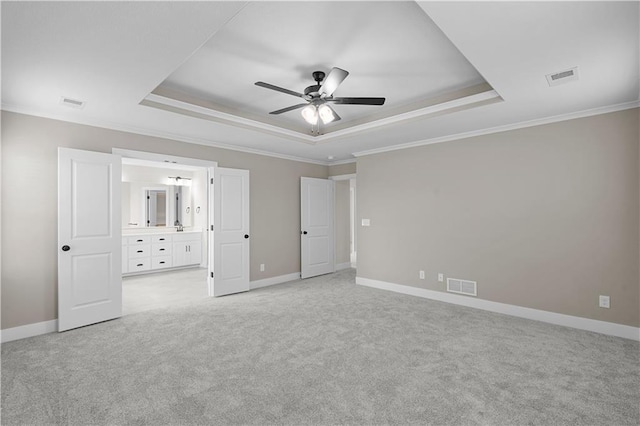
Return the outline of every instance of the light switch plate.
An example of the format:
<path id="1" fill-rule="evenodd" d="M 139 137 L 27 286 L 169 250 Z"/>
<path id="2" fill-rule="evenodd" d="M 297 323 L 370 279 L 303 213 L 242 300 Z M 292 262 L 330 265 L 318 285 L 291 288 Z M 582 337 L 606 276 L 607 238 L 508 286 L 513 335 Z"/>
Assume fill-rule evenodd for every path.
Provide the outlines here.
<path id="1" fill-rule="evenodd" d="M 362 219 L 362 226 L 370 226 L 370 219 Z"/>
<path id="2" fill-rule="evenodd" d="M 610 298 L 609 296 L 601 295 L 599 297 L 599 307 L 604 308 L 610 308 Z"/>

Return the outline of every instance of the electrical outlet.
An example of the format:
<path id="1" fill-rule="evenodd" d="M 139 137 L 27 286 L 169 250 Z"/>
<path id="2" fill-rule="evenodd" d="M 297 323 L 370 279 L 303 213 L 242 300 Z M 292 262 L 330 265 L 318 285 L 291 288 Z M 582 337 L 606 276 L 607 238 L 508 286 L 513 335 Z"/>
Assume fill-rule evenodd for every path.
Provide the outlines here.
<path id="1" fill-rule="evenodd" d="M 438 282 L 444 282 L 444 275 L 443 273 L 439 273 L 438 276 Z"/>
<path id="2" fill-rule="evenodd" d="M 599 298 L 599 307 L 604 308 L 610 308 L 610 297 L 605 295 L 600 295 Z"/>
<path id="3" fill-rule="evenodd" d="M 265 264 L 260 264 L 260 270 L 261 272 L 265 271 Z"/>
<path id="4" fill-rule="evenodd" d="M 419 272 L 419 278 L 421 279 L 425 279 L 425 271 L 421 270 Z"/>

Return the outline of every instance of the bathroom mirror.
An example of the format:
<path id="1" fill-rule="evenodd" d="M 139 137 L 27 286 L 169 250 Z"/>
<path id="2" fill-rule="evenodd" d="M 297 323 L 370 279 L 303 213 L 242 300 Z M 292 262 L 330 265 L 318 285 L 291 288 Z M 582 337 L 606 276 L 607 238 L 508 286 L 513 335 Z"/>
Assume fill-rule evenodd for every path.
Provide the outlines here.
<path id="1" fill-rule="evenodd" d="M 193 171 L 156 167 L 149 167 L 132 164 L 123 164 L 123 170 L 121 191 L 122 195 L 122 217 L 123 229 L 140 228 L 152 229 L 165 227 L 169 228 L 178 226 L 189 227 L 193 226 L 195 216 L 193 206 L 192 191 Z M 196 188 L 206 187 L 206 173 L 204 178 L 198 176 Z M 177 174 L 183 177 L 178 178 Z"/>
<path id="2" fill-rule="evenodd" d="M 145 221 L 147 227 L 154 227 L 167 226 L 168 214 L 167 216 L 168 206 L 167 191 L 164 189 L 145 189 L 146 207 L 145 212 L 146 216 Z"/>

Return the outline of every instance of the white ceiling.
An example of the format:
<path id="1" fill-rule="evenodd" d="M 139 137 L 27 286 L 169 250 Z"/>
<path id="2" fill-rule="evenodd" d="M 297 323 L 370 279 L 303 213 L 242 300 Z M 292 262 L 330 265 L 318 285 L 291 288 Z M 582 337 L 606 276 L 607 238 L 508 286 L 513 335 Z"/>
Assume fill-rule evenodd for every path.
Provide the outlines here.
<path id="1" fill-rule="evenodd" d="M 2 2 L 2 109 L 199 143 L 328 163 L 352 159 L 352 154 L 432 141 L 594 111 L 637 106 L 640 95 L 639 2 L 322 2 L 243 3 L 227 2 Z M 335 65 L 351 72 L 335 96 L 387 96 L 389 109 L 419 102 L 419 111 L 394 117 L 363 125 L 373 107 L 339 105 L 343 121 L 361 125 L 321 137 L 314 143 L 277 129 L 281 127 L 299 129 L 302 119 L 294 111 L 272 122 L 251 117 L 297 103 L 297 98 L 252 85 L 259 80 L 300 91 L 312 83 L 310 72 L 318 69 L 326 72 Z M 206 109 L 185 101 L 158 108 L 148 106 L 163 100 L 151 94 L 159 86 L 210 102 Z M 544 75 L 578 66 L 580 80 L 549 88 Z M 459 89 L 485 81 L 489 89 L 473 96 L 459 95 Z M 59 103 L 61 96 L 87 101 L 83 109 L 72 109 Z M 427 108 L 434 96 L 453 91 L 457 96 Z"/>

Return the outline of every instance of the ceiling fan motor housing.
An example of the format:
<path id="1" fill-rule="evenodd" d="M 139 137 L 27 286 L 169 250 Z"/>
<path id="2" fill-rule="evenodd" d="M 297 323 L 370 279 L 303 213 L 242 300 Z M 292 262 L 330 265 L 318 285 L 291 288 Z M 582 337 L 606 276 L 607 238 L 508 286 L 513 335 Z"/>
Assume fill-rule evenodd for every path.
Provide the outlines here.
<path id="1" fill-rule="evenodd" d="M 321 81 L 325 78 L 325 73 L 321 71 L 314 71 L 312 74 L 312 75 L 314 79 L 318 84 L 319 85 Z"/>
<path id="2" fill-rule="evenodd" d="M 318 84 L 307 87 L 304 91 L 304 94 L 309 96 L 316 97 L 318 96 L 320 89 L 322 85 L 321 83 L 324 79 L 326 75 L 324 72 L 320 71 L 314 71 L 312 74 L 313 78 L 316 82 Z"/>
<path id="3" fill-rule="evenodd" d="M 321 85 L 317 84 L 319 85 L 313 85 L 306 88 L 305 87 L 304 94 L 307 95 L 311 96 L 313 97 L 318 95 L 321 87 Z"/>

